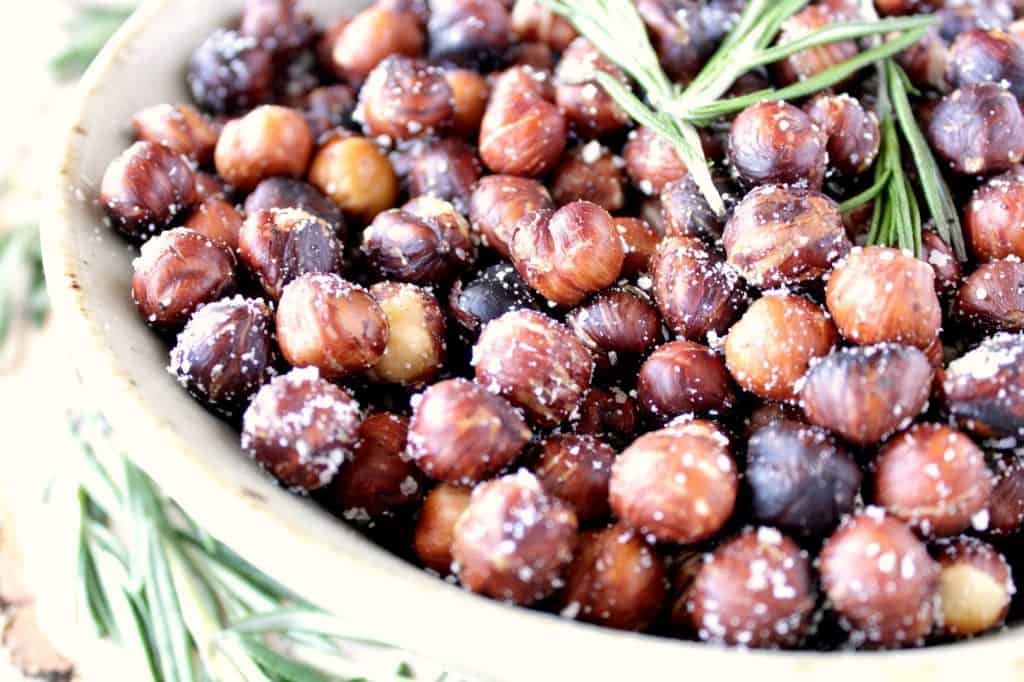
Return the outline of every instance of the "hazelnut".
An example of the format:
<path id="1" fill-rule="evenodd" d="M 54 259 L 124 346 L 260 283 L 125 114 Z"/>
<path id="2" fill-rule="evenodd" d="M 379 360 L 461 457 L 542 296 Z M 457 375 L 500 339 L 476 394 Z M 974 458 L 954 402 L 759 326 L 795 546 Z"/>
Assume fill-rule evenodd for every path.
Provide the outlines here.
<path id="1" fill-rule="evenodd" d="M 280 299 L 276 316 L 278 339 L 284 357 L 291 365 L 299 367 L 316 366 L 327 378 L 340 378 L 373 367 L 381 358 L 389 341 L 389 329 L 385 313 L 369 292 L 333 274 L 309 273 L 298 277 L 285 287 Z"/>
<path id="2" fill-rule="evenodd" d="M 568 329 L 540 313 L 527 310 L 516 310 L 502 315 L 485 326 L 473 351 L 472 361 L 477 381 L 493 393 L 497 393 L 523 409 L 539 426 L 554 427 L 566 421 L 579 405 L 590 383 L 594 362 L 584 346 Z"/>
<path id="3" fill-rule="evenodd" d="M 414 551 L 421 562 L 428 568 L 442 575 L 449 574 L 452 562 L 452 548 L 457 522 L 469 505 L 471 490 L 446 484 L 442 484 L 434 489 L 428 494 L 421 510 L 414 533 Z"/>
<path id="4" fill-rule="evenodd" d="M 783 421 L 792 421 L 806 424 L 807 421 L 801 409 L 795 404 L 770 401 L 760 401 L 742 420 L 743 432 L 748 439 L 759 429 Z"/>
<path id="5" fill-rule="evenodd" d="M 663 542 L 678 543 L 693 543 L 710 537 L 720 530 L 733 511 L 738 485 L 736 468 L 731 456 L 728 439 L 711 422 L 696 421 L 676 422 L 663 429 L 643 435 L 619 455 L 613 467 L 610 485 L 610 501 L 613 512 L 626 524 Z"/>
<path id="6" fill-rule="evenodd" d="M 429 17 L 430 10 L 428 5 L 430 0 L 375 0 L 376 5 L 390 10 L 410 13 L 416 17 L 419 22 L 425 25 Z"/>
<path id="7" fill-rule="evenodd" d="M 462 140 L 450 138 L 417 141 L 397 156 L 396 169 L 403 178 L 407 191 L 411 197 L 427 195 L 449 202 L 462 214 L 469 212 L 470 200 L 474 186 L 481 177 L 481 168 L 474 149 Z"/>
<path id="8" fill-rule="evenodd" d="M 611 514 L 608 499 L 608 488 L 612 465 L 617 454 L 613 448 L 591 435 L 555 435 L 543 443 L 534 471 L 546 491 L 568 503 L 573 509 L 581 525 L 606 519 Z"/>
<path id="9" fill-rule="evenodd" d="M 944 374 L 942 388 L 948 412 L 965 428 L 980 437 L 1024 436 L 1024 336 L 1019 334 L 999 333 L 982 342 L 979 346 L 950 363 Z"/>
<path id="10" fill-rule="evenodd" d="M 346 128 L 352 124 L 352 117 L 356 107 L 356 95 L 353 88 L 344 84 L 334 84 L 313 89 L 305 96 L 303 111 L 315 141 L 319 142 L 336 130 Z"/>
<path id="11" fill-rule="evenodd" d="M 221 130 L 216 125 L 193 107 L 187 104 L 172 105 L 162 104 L 149 107 L 138 112 L 132 119 L 132 126 L 136 139 L 160 144 L 177 154 L 185 155 L 200 164 L 206 164 L 210 162 Z"/>
<path id="12" fill-rule="evenodd" d="M 646 360 L 640 370 L 637 387 L 640 402 L 648 413 L 663 420 L 689 413 L 703 413 L 720 414 L 731 409 L 736 401 L 729 374 L 721 357 L 706 346 L 689 341 L 673 341 L 658 347 Z"/>
<path id="13" fill-rule="evenodd" d="M 239 236 L 243 220 L 240 214 L 233 205 L 221 199 L 211 198 L 203 201 L 192 211 L 184 222 L 184 226 L 202 235 L 210 240 L 220 244 L 235 252 L 238 248 Z"/>
<path id="14" fill-rule="evenodd" d="M 412 13 L 392 10 L 375 4 L 359 13 L 338 32 L 330 46 L 330 66 L 338 77 L 354 84 L 361 83 L 380 62 L 391 55 L 420 56 L 425 43 L 425 37 L 418 18 Z"/>
<path id="15" fill-rule="evenodd" d="M 947 78 L 949 59 L 949 44 L 943 37 L 937 27 L 929 28 L 921 39 L 897 55 L 898 61 L 912 83 L 924 89 L 932 89 L 942 92 L 949 92 L 950 86 Z"/>
<path id="16" fill-rule="evenodd" d="M 1008 170 L 1024 156 L 1024 117 L 1018 104 L 1012 93 L 995 83 L 984 82 L 967 85 L 944 97 L 936 107 L 928 127 L 928 136 L 933 148 L 957 172 L 967 174 L 991 173 Z"/>
<path id="17" fill-rule="evenodd" d="M 686 594 L 686 608 L 699 640 L 758 648 L 792 647 L 799 643 L 809 627 L 816 602 L 816 586 L 807 554 L 792 541 L 772 528 L 748 529 L 719 547 L 711 554 L 706 556 Z"/>
<path id="18" fill-rule="evenodd" d="M 1024 463 L 1014 453 L 996 460 L 996 470 L 993 489 L 988 501 L 987 519 L 983 513 L 976 518 L 977 529 L 995 537 L 1009 536 L 1018 533 L 1024 525 Z"/>
<path id="19" fill-rule="evenodd" d="M 867 112 L 858 100 L 846 94 L 835 95 L 819 94 L 803 107 L 812 122 L 824 131 L 827 138 L 826 146 L 829 164 L 845 175 L 852 176 L 863 172 L 870 168 L 878 154 L 880 146 L 880 126 L 875 112 Z M 817 9 L 817 5 L 806 10 Z"/>
<path id="20" fill-rule="evenodd" d="M 595 388 L 588 392 L 579 410 L 580 416 L 573 429 L 579 434 L 605 436 L 618 440 L 630 437 L 638 430 L 640 419 L 639 409 L 636 401 L 622 390 L 614 388 L 610 391 Z"/>
<path id="21" fill-rule="evenodd" d="M 883 343 L 871 346 L 842 348 L 812 361 L 800 390 L 800 404 L 810 422 L 829 429 L 849 441 L 861 445 L 874 445 L 899 429 L 904 428 L 926 408 L 932 387 L 933 371 L 928 358 L 922 351 L 910 346 Z"/>
<path id="22" fill-rule="evenodd" d="M 961 272 L 961 267 L 950 245 L 936 233 L 926 229 L 922 234 L 921 259 L 932 266 L 935 274 L 936 288 L 940 298 L 947 299 L 956 293 L 960 286 Z"/>
<path id="23" fill-rule="evenodd" d="M 578 35 L 571 22 L 536 0 L 516 0 L 513 6 L 511 16 L 511 30 L 519 40 L 525 42 L 540 42 L 559 52 L 564 52 Z"/>
<path id="24" fill-rule="evenodd" d="M 241 441 L 242 448 L 284 485 L 292 489 L 309 491 L 324 487 L 333 479 L 356 443 L 362 418 L 358 403 L 344 390 L 321 378 L 315 368 L 293 370 L 272 380 L 258 391 L 244 414 Z"/>
<path id="25" fill-rule="evenodd" d="M 511 23 L 507 8 L 503 0 L 430 0 L 430 15 L 428 26 L 430 41 L 430 56 L 433 61 L 450 62 L 469 67 L 488 66 L 497 61 L 508 45 L 511 31 Z"/>
<path id="26" fill-rule="evenodd" d="M 653 45 L 664 69 L 673 81 L 688 83 L 698 72 L 708 56 L 708 43 L 714 44 L 706 33 L 707 24 L 701 20 L 699 3 L 674 0 L 637 0 L 636 8 L 646 26 Z"/>
<path id="27" fill-rule="evenodd" d="M 547 495 L 534 474 L 521 470 L 517 473 L 482 484 L 474 490 L 468 507 L 457 523 L 452 551 L 456 575 L 467 589 L 505 601 L 526 605 L 543 599 L 562 586 L 562 574 L 572 559 L 577 540 L 577 520 L 571 509 L 557 498 Z"/>
<path id="28" fill-rule="evenodd" d="M 381 61 L 369 75 L 360 92 L 359 105 L 364 131 L 369 138 L 382 135 L 401 140 L 431 135 L 447 126 L 454 112 L 454 96 L 441 70 L 421 60 L 395 54 Z"/>
<path id="29" fill-rule="evenodd" d="M 826 169 L 827 149 L 827 135 L 800 109 L 784 102 L 767 101 L 748 107 L 733 120 L 729 136 L 728 151 L 729 159 L 741 178 L 751 184 L 796 184 L 815 190 L 821 187 Z"/>
<path id="30" fill-rule="evenodd" d="M 929 555 L 926 548 L 902 522 L 876 508 L 869 508 L 866 512 L 849 517 L 826 542 L 819 557 L 819 568 L 823 588 L 844 629 L 851 633 L 853 643 L 881 647 L 909 646 L 921 642 L 930 632 L 937 616 L 939 587 L 939 566 Z"/>
<path id="31" fill-rule="evenodd" d="M 584 37 L 577 37 L 564 51 L 554 73 L 554 80 L 556 88 L 556 102 L 567 122 L 579 135 L 589 137 L 601 137 L 621 131 L 631 123 L 630 117 L 597 81 L 597 73 L 603 73 L 614 78 L 628 88 L 629 82 L 624 73 Z"/>
<path id="32" fill-rule="evenodd" d="M 646 221 L 638 218 L 620 217 L 612 217 L 621 241 L 624 254 L 624 259 L 621 273 L 622 277 L 633 277 L 650 270 L 650 264 L 662 239 L 661 235 Z"/>
<path id="33" fill-rule="evenodd" d="M 766 399 L 784 401 L 796 401 L 798 393 L 799 383 L 813 359 L 828 354 L 838 341 L 835 326 L 819 306 L 799 296 L 783 294 L 770 294 L 755 301 L 743 316 L 729 331 L 725 344 L 726 365 L 735 380 L 742 388 Z"/>
<path id="34" fill-rule="evenodd" d="M 889 341 L 927 348 L 939 333 L 942 320 L 940 303 L 936 294 L 934 271 L 929 265 L 894 248 L 871 246 L 864 248 L 854 248 L 845 259 L 836 264 L 828 283 L 826 293 L 827 307 L 842 335 L 854 343 L 865 345 Z"/>
<path id="35" fill-rule="evenodd" d="M 300 177 L 305 174 L 313 149 L 312 135 L 303 115 L 294 109 L 272 105 L 264 105 L 253 110 L 241 118 L 230 121 L 226 124 L 217 144 L 215 158 L 217 171 L 227 182 L 244 191 L 253 190 L 263 179 L 273 176 L 285 176 Z"/>
<path id="36" fill-rule="evenodd" d="M 850 247 L 837 205 L 822 193 L 781 185 L 764 185 L 748 193 L 738 205 L 726 225 L 723 237 L 728 262 L 736 268 L 750 284 L 762 288 L 769 288 L 816 279 L 831 269 L 832 265 L 849 251 Z"/>
<path id="37" fill-rule="evenodd" d="M 469 217 L 474 230 L 480 237 L 481 241 L 505 258 L 510 257 L 509 244 L 514 228 L 524 218 L 541 209 L 554 209 L 555 205 L 546 187 L 535 180 L 505 175 L 495 175 L 481 178 L 471 196 Z"/>
<path id="38" fill-rule="evenodd" d="M 135 143 L 112 161 L 105 171 L 101 184 L 100 200 L 115 228 L 132 242 L 140 243 L 169 226 L 179 214 L 189 209 L 195 203 L 195 189 L 193 173 L 186 160 L 166 147 L 152 142 L 142 141 Z"/>
<path id="39" fill-rule="evenodd" d="M 802 538 L 818 538 L 830 533 L 844 516 L 852 511 L 857 500 L 862 480 L 861 470 L 848 452 L 836 444 L 825 430 L 787 418 L 781 418 L 755 429 L 749 439 L 745 482 L 749 495 L 750 510 L 754 520 Z"/>
<path id="40" fill-rule="evenodd" d="M 268 101 L 273 95 L 274 66 L 271 52 L 259 46 L 254 38 L 241 35 L 237 31 L 220 29 L 208 36 L 194 53 L 188 65 L 187 80 L 193 100 L 203 109 L 214 114 L 230 114 L 244 111 Z"/>
<path id="41" fill-rule="evenodd" d="M 227 248 L 190 229 L 177 227 L 153 238 L 143 244 L 139 257 L 133 260 L 132 297 L 141 315 L 151 327 L 163 330 L 179 330 L 199 307 L 233 293 L 236 283 L 234 274 L 235 258 Z"/>
<path id="42" fill-rule="evenodd" d="M 625 204 L 624 185 L 624 177 L 616 158 L 598 142 L 593 141 L 570 151 L 555 171 L 551 191 L 556 202 L 561 206 L 579 200 L 585 200 L 596 204 L 610 212 L 621 210 Z"/>
<path id="43" fill-rule="evenodd" d="M 919 11 L 933 10 L 942 3 L 935 0 L 876 0 L 875 4 L 878 11 L 882 16 L 904 15 L 913 14 Z"/>
<path id="44" fill-rule="evenodd" d="M 439 372 L 445 359 L 445 324 L 443 311 L 434 296 L 429 292 L 414 285 L 389 282 L 381 282 L 371 287 L 371 293 L 377 301 L 387 320 L 389 331 L 388 343 L 381 358 L 368 371 L 368 376 L 372 381 L 408 385 L 418 385 L 431 381 Z"/>
<path id="45" fill-rule="evenodd" d="M 526 282 L 550 301 L 567 306 L 575 305 L 587 296 L 614 283 L 619 278 L 624 257 L 621 241 L 611 216 L 601 207 L 587 201 L 576 201 L 555 211 L 539 210 L 516 225 L 510 241 L 510 249 L 513 263 Z"/>
<path id="46" fill-rule="evenodd" d="M 1018 166 L 1008 172 L 990 179 L 976 189 L 964 210 L 964 228 L 974 255 L 981 263 L 1011 256 L 1024 258 L 1024 230 L 1019 229 L 1024 220 L 1024 168 Z"/>
<path id="47" fill-rule="evenodd" d="M 504 60 L 508 67 L 521 66 L 527 66 L 538 71 L 552 71 L 555 65 L 555 55 L 551 47 L 544 43 L 538 42 L 523 42 L 511 45 L 505 52 Z"/>
<path id="48" fill-rule="evenodd" d="M 537 297 L 511 265 L 503 263 L 491 266 L 471 280 L 458 282 L 452 287 L 449 298 L 449 310 L 456 321 L 474 336 L 479 332 L 482 326 L 510 311 L 522 309 L 539 309 L 539 302 Z"/>
<path id="49" fill-rule="evenodd" d="M 298 10 L 298 0 L 246 0 L 243 10 L 239 31 L 244 35 L 255 39 L 260 46 L 279 55 L 289 55 L 313 42 L 315 27 L 310 16 Z"/>
<path id="50" fill-rule="evenodd" d="M 842 40 L 802 50 L 773 65 L 773 73 L 782 84 L 787 85 L 815 76 L 828 69 L 851 59 L 861 52 L 855 40 Z M 793 42 L 816 30 L 851 19 L 827 4 L 818 4 L 804 9 L 791 16 L 783 22 L 776 44 L 780 46 Z"/>
<path id="51" fill-rule="evenodd" d="M 680 159 L 672 143 L 649 128 L 641 127 L 631 132 L 623 149 L 626 171 L 633 185 L 646 195 L 659 195 L 667 184 L 685 178 L 688 173 L 685 163 Z"/>
<path id="52" fill-rule="evenodd" d="M 965 280 L 958 294 L 956 303 L 958 315 L 977 327 L 991 330 L 1024 331 L 1024 264 L 1017 259 L 984 263 Z"/>
<path id="53" fill-rule="evenodd" d="M 479 130 L 490 94 L 487 82 L 483 75 L 471 69 L 451 68 L 444 71 L 444 76 L 452 92 L 454 105 L 452 123 L 452 131 L 459 136 L 468 138 L 475 137 Z"/>
<path id="54" fill-rule="evenodd" d="M 661 325 L 657 310 L 644 293 L 632 287 L 607 290 L 598 294 L 589 301 L 570 312 L 566 321 L 586 347 L 594 353 L 599 363 L 606 366 L 618 364 L 620 356 L 639 356 L 654 347 L 661 335 Z"/>
<path id="55" fill-rule="evenodd" d="M 576 555 L 566 574 L 565 587 L 558 597 L 562 615 L 583 621 L 623 630 L 642 631 L 647 629 L 657 618 L 666 595 L 666 571 L 663 559 L 636 533 L 625 527 L 614 526 L 608 529 L 591 531 L 581 535 Z"/>
<path id="56" fill-rule="evenodd" d="M 241 260 L 256 277 L 268 295 L 275 299 L 280 297 L 285 286 L 300 275 L 317 272 L 340 272 L 342 264 L 343 246 L 328 223 L 300 209 L 281 209 L 259 210 L 246 217 L 239 234 L 239 255 Z"/>
<path id="57" fill-rule="evenodd" d="M 200 203 L 212 199 L 219 199 L 225 201 L 229 201 L 235 190 L 215 174 L 202 171 L 195 171 L 193 174 L 194 180 L 195 202 Z"/>
<path id="58" fill-rule="evenodd" d="M 379 213 L 393 207 L 398 199 L 398 179 L 388 159 L 373 142 L 365 138 L 355 136 L 333 139 L 324 144 L 314 156 L 309 172 L 309 181 L 338 205 L 348 214 L 365 223 L 369 222 Z"/>
<path id="59" fill-rule="evenodd" d="M 251 215 L 261 210 L 282 209 L 299 209 L 320 219 L 332 227 L 334 233 L 342 243 L 348 234 L 343 214 L 336 204 L 313 186 L 302 181 L 283 177 L 273 177 L 262 181 L 247 198 L 244 205 L 245 214 Z"/>
<path id="60" fill-rule="evenodd" d="M 949 81 L 955 89 L 974 83 L 993 82 L 1006 87 L 1019 100 L 1024 98 L 1024 47 L 1018 38 L 1000 30 L 988 31 L 976 28 L 959 34 L 953 42 L 949 54 Z"/>
<path id="61" fill-rule="evenodd" d="M 668 183 L 662 188 L 660 212 L 666 235 L 690 237 L 710 242 L 716 242 L 721 238 L 725 223 L 724 218 L 713 211 L 692 177 L 687 176 L 682 179 Z M 715 173 L 712 178 L 725 204 L 727 214 L 731 214 L 739 198 L 737 190 L 729 179 L 720 173 Z"/>
<path id="62" fill-rule="evenodd" d="M 978 634 L 1003 625 L 1013 596 L 1016 591 L 1009 565 L 1004 556 L 989 544 L 966 535 L 940 543 L 938 558 L 941 569 L 939 583 L 941 602 L 941 628 L 947 634 L 957 636 L 968 636 Z"/>

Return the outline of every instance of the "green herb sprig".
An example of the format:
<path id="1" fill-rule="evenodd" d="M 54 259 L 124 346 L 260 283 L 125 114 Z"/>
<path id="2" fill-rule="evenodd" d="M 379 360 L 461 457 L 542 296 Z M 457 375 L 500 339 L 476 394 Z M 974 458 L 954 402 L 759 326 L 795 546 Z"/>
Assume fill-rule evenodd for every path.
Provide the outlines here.
<path id="1" fill-rule="evenodd" d="M 37 325 L 43 324 L 49 308 L 42 265 L 38 226 L 28 225 L 0 233 L 0 348 L 4 347 L 12 332 L 18 324 L 27 319 Z"/>
<path id="2" fill-rule="evenodd" d="M 133 7 L 86 4 L 75 9 L 75 14 L 68 25 L 69 37 L 65 48 L 51 60 L 50 69 L 58 79 L 65 80 L 76 78 L 83 73 L 109 39 L 133 11 Z"/>

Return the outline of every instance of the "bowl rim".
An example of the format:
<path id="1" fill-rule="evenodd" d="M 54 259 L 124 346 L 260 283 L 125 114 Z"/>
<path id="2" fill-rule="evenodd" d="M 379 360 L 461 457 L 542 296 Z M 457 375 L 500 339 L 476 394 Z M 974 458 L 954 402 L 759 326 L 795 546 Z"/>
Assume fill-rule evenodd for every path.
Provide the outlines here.
<path id="1" fill-rule="evenodd" d="M 490 679 L 563 679 L 586 675 L 591 679 L 620 679 L 625 673 L 651 680 L 675 678 L 679 672 L 697 670 L 729 675 L 755 675 L 764 680 L 809 680 L 826 674 L 835 680 L 889 679 L 901 681 L 959 679 L 976 669 L 977 657 L 984 656 L 987 676 L 1002 679 L 1024 678 L 1024 626 L 951 645 L 900 651 L 870 652 L 752 651 L 612 630 L 496 602 L 459 589 L 394 556 L 308 502 L 296 500 L 266 478 L 259 489 L 241 488 L 211 471 L 203 452 L 146 405 L 145 394 L 107 344 L 101 322 L 90 313 L 79 277 L 82 265 L 75 256 L 74 203 L 82 201 L 74 188 L 79 145 L 86 133 L 81 120 L 101 91 L 105 77 L 121 66 L 120 56 L 140 36 L 156 28 L 158 18 L 172 14 L 177 0 L 146 0 L 109 41 L 78 84 L 61 133 L 53 172 L 43 187 L 44 216 L 41 225 L 44 266 L 56 327 L 72 341 L 74 366 L 134 462 L 150 474 L 168 494 L 218 538 L 297 593 L 343 617 L 352 605 L 373 636 Z M 336 578 L 358 574 L 359 585 L 348 585 Z M 238 532 L 240 519 L 259 532 Z M 325 590 L 320 584 L 330 580 L 339 588 Z M 520 647 L 540 655 L 518 655 Z"/>

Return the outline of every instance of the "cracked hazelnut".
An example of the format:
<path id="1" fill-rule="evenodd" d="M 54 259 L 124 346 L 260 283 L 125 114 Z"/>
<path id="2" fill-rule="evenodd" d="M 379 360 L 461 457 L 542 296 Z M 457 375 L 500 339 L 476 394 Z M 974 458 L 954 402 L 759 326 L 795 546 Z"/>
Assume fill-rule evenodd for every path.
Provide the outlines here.
<path id="1" fill-rule="evenodd" d="M 243 223 L 239 235 L 239 257 L 272 299 L 279 299 L 286 284 L 303 274 L 318 272 L 339 272 L 342 266 L 343 246 L 328 223 L 300 209 L 271 209 L 252 212 Z"/>
<path id="2" fill-rule="evenodd" d="M 545 6 L 536 0 L 516 0 L 512 8 L 511 23 L 512 32 L 520 41 L 544 43 L 557 52 L 564 52 L 577 36 L 577 32 L 570 21 Z"/>
<path id="3" fill-rule="evenodd" d="M 428 195 L 451 203 L 462 214 L 468 213 L 473 189 L 481 175 L 481 168 L 474 149 L 464 141 L 454 138 L 417 140 L 395 157 L 401 159 L 396 162 L 396 168 L 402 177 L 409 195 L 413 198 Z"/>
<path id="4" fill-rule="evenodd" d="M 372 141 L 362 137 L 334 138 L 321 146 L 313 159 L 309 172 L 309 181 L 338 205 L 341 209 L 364 223 L 368 223 L 381 212 L 393 207 L 398 199 L 398 179 L 389 160 Z"/>
<path id="5" fill-rule="evenodd" d="M 597 81 L 597 73 L 604 73 L 628 87 L 629 82 L 624 73 L 586 38 L 578 37 L 564 50 L 554 73 L 554 81 L 556 89 L 556 102 L 569 126 L 582 137 L 602 137 L 623 130 L 631 121 L 630 117 Z"/>
<path id="6" fill-rule="evenodd" d="M 728 148 L 729 159 L 742 179 L 753 185 L 766 184 L 793 184 L 816 190 L 821 188 L 825 173 L 827 157 L 825 133 L 800 109 L 784 102 L 769 101 L 753 105 L 741 112 L 733 122 L 730 130 Z"/>
<path id="7" fill-rule="evenodd" d="M 941 568 L 939 586 L 941 601 L 941 628 L 947 634 L 957 636 L 968 636 L 978 634 L 1003 625 L 1013 596 L 1016 591 L 1009 565 L 1003 555 L 990 545 L 974 538 L 962 536 L 939 544 L 938 560 Z"/>
<path id="8" fill-rule="evenodd" d="M 989 330 L 1024 331 L 1024 262 L 1013 260 L 996 261 L 983 264 L 965 280 L 957 296 L 956 307 L 958 315 L 976 327 Z"/>
<path id="9" fill-rule="evenodd" d="M 443 311 L 434 296 L 429 292 L 414 285 L 389 282 L 381 282 L 373 286 L 370 292 L 377 301 L 387 320 L 389 331 L 388 341 L 382 356 L 368 371 L 367 376 L 371 381 L 409 385 L 420 385 L 432 380 L 440 371 L 445 358 L 445 324 Z"/>
<path id="10" fill-rule="evenodd" d="M 221 245 L 225 246 L 233 252 L 237 251 L 240 232 L 243 220 L 240 214 L 232 204 L 217 198 L 212 198 L 203 201 L 191 212 L 184 223 L 184 227 L 188 228 Z"/>
<path id="11" fill-rule="evenodd" d="M 188 65 L 187 81 L 193 100 L 205 111 L 215 114 L 230 114 L 244 111 L 268 101 L 273 95 L 274 66 L 271 52 L 259 46 L 254 38 L 242 35 L 235 30 L 217 30 L 206 38 L 193 55 Z"/>
<path id="12" fill-rule="evenodd" d="M 174 152 L 188 157 L 200 164 L 206 164 L 211 160 L 220 132 L 219 128 L 210 120 L 193 107 L 187 104 L 172 105 L 162 104 L 149 107 L 137 112 L 132 120 L 132 126 L 136 139 L 160 144 Z"/>
<path id="13" fill-rule="evenodd" d="M 282 176 L 301 177 L 305 175 L 313 149 L 312 135 L 303 115 L 294 109 L 273 105 L 264 105 L 253 110 L 240 119 L 234 119 L 226 124 L 217 144 L 215 155 L 215 162 L 218 174 L 232 185 L 244 191 L 251 191 L 263 180 L 272 176 Z"/>
<path id="14" fill-rule="evenodd" d="M 826 146 L 829 165 L 847 176 L 857 175 L 871 167 L 878 154 L 880 146 L 880 127 L 875 113 L 866 111 L 857 99 L 846 94 L 835 95 L 819 94 L 803 107 L 811 120 L 824 131 L 827 138 Z"/>
<path id="15" fill-rule="evenodd" d="M 503 0 L 429 0 L 430 15 L 428 23 L 431 60 L 437 62 L 449 62 L 468 67 L 490 66 L 498 60 L 510 42 L 511 22 L 507 8 Z"/>
<path id="16" fill-rule="evenodd" d="M 456 282 L 449 295 L 449 310 L 456 321 L 473 335 L 479 332 L 482 326 L 510 311 L 522 309 L 540 309 L 539 300 L 533 291 L 529 288 L 515 269 L 509 264 L 501 263 L 489 267 L 472 280 Z"/>
<path id="17" fill-rule="evenodd" d="M 1006 87 L 1019 100 L 1024 98 L 1024 46 L 1019 39 L 1001 30 L 993 30 L 989 31 L 976 28 L 959 34 L 953 42 L 949 52 L 948 80 L 955 89 L 974 83 L 993 82 Z"/>
<path id="18" fill-rule="evenodd" d="M 586 347 L 594 353 L 599 363 L 605 366 L 615 366 L 622 357 L 636 357 L 651 349 L 661 337 L 661 325 L 657 310 L 642 291 L 630 287 L 612 289 L 602 292 L 569 313 L 566 322 Z"/>
<path id="19" fill-rule="evenodd" d="M 369 137 L 384 135 L 396 140 L 403 140 L 427 136 L 447 128 L 454 113 L 454 96 L 441 69 L 418 59 L 394 54 L 380 62 L 369 75 L 359 94 L 359 109 L 365 134 Z"/>
<path id="20" fill-rule="evenodd" d="M 1012 256 L 1024 259 L 1024 230 L 1019 229 L 1024 220 L 1024 168 L 1018 166 L 1003 174 L 990 179 L 976 189 L 964 210 L 964 228 L 973 253 L 979 261 L 986 262 Z"/>
<path id="21" fill-rule="evenodd" d="M 698 413 L 722 414 L 734 406 L 735 398 L 729 373 L 721 356 L 706 346 L 689 341 L 673 341 L 660 346 L 647 358 L 640 370 L 637 387 L 639 400 L 647 412 L 659 419 L 666 420 L 683 414 Z"/>
<path id="22" fill-rule="evenodd" d="M 943 98 L 934 110 L 928 128 L 928 136 L 934 150 L 957 172 L 967 174 L 991 173 L 1008 170 L 1024 157 L 1024 121 L 1019 104 L 1012 93 L 995 83 L 984 82 L 966 85 Z"/>
<path id="23" fill-rule="evenodd" d="M 662 239 L 662 235 L 646 221 L 638 218 L 620 217 L 612 217 L 622 244 L 624 259 L 621 273 L 622 277 L 632 277 L 649 271 L 651 262 Z"/>
<path id="24" fill-rule="evenodd" d="M 475 187 L 471 196 L 469 217 L 474 230 L 480 237 L 481 241 L 505 258 L 510 257 L 509 244 L 516 225 L 524 218 L 541 209 L 554 209 L 555 205 L 546 187 L 535 180 L 507 175 L 493 175 L 482 178 Z"/>
<path id="25" fill-rule="evenodd" d="M 626 171 L 633 185 L 646 195 L 659 195 L 667 184 L 684 179 L 688 173 L 686 165 L 679 157 L 672 143 L 649 128 L 641 127 L 631 132 L 623 149 Z"/>
<path id="26" fill-rule="evenodd" d="M 297 208 L 328 223 L 339 240 L 343 242 L 348 234 L 343 214 L 336 204 L 329 199 L 316 188 L 305 182 L 291 178 L 273 177 L 262 181 L 246 199 L 244 206 L 245 213 L 250 215 L 262 210 Z"/>
<path id="27" fill-rule="evenodd" d="M 450 573 L 452 562 L 452 547 L 457 522 L 469 505 L 471 490 L 442 483 L 428 494 L 420 512 L 414 534 L 414 551 L 421 562 L 428 568 L 442 575 Z"/>
<path id="28" fill-rule="evenodd" d="M 612 466 L 617 454 L 613 448 L 591 435 L 570 435 L 554 435 L 544 442 L 534 468 L 534 472 L 547 492 L 561 499 L 573 508 L 580 524 L 586 524 L 603 520 L 609 516 L 608 487 Z"/>
<path id="29" fill-rule="evenodd" d="M 361 83 L 376 66 L 387 57 L 396 54 L 411 57 L 419 56 L 424 47 L 425 37 L 418 18 L 412 13 L 392 10 L 381 6 L 371 6 L 356 15 L 339 29 L 327 47 L 330 55 L 329 65 L 338 77 L 354 84 Z"/>
<path id="30" fill-rule="evenodd" d="M 596 204 L 610 212 L 620 211 L 625 204 L 624 183 L 623 173 L 615 156 L 598 142 L 591 142 L 575 148 L 569 152 L 555 171 L 551 187 L 552 196 L 560 206 L 579 200 L 585 200 Z"/>
<path id="31" fill-rule="evenodd" d="M 999 333 L 983 341 L 980 345 L 949 364 L 943 376 L 942 390 L 947 410 L 967 430 L 982 437 L 1024 436 L 1024 336 L 1017 334 Z"/>
<path id="32" fill-rule="evenodd" d="M 452 92 L 454 105 L 452 123 L 452 132 L 461 137 L 472 138 L 478 133 L 490 94 L 489 86 L 483 75 L 471 69 L 450 68 L 444 71 L 444 76 Z"/>

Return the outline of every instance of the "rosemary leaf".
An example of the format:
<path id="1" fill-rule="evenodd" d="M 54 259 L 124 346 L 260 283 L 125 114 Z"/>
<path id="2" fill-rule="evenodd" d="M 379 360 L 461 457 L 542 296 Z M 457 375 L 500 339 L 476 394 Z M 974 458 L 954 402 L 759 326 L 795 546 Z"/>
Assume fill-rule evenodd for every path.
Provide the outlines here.
<path id="1" fill-rule="evenodd" d="M 242 646 L 252 657 L 255 662 L 269 675 L 275 678 L 298 682 L 336 682 L 336 678 L 329 676 L 322 671 L 307 664 L 284 656 L 271 649 L 254 637 L 241 637 L 240 642 Z"/>
<path id="2" fill-rule="evenodd" d="M 839 208 L 841 213 L 846 213 L 860 207 L 877 198 L 885 188 L 891 176 L 890 170 L 886 167 L 870 187 L 857 195 L 841 203 Z"/>
<path id="3" fill-rule="evenodd" d="M 874 35 L 882 35 L 894 32 L 914 31 L 927 28 L 938 22 L 938 16 L 912 16 L 910 17 L 888 18 L 873 21 L 846 22 L 819 28 L 796 39 L 759 52 L 754 59 L 756 65 L 767 65 L 784 59 L 802 50 L 834 42 L 857 39 Z"/>
<path id="4" fill-rule="evenodd" d="M 69 29 L 69 38 L 66 47 L 51 60 L 50 67 L 55 77 L 62 80 L 75 78 L 85 71 L 105 44 L 132 12 L 133 8 L 101 5 L 86 5 L 77 9 Z"/>

